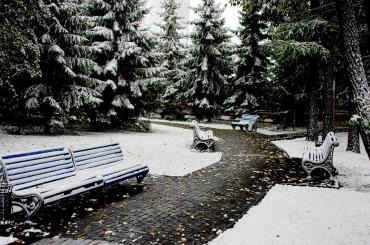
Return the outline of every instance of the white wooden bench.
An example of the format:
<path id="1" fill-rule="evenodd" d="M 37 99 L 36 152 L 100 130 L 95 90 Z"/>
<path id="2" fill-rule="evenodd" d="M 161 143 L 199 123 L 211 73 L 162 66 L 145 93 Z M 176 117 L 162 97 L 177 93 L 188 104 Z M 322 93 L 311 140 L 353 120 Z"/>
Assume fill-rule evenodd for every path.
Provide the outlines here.
<path id="1" fill-rule="evenodd" d="M 232 122 L 231 125 L 234 130 L 237 127 L 239 127 L 241 131 L 243 128 L 247 131 L 252 131 L 256 132 L 257 130 L 257 120 L 260 118 L 258 117 L 260 116 L 256 115 L 243 114 L 239 122 Z"/>
<path id="2" fill-rule="evenodd" d="M 326 136 L 325 139 L 319 147 L 315 146 L 311 147 L 309 146 L 305 147 L 302 160 L 302 166 L 309 176 L 314 170 L 319 169 L 325 170 L 330 176 L 335 175 L 336 171 L 333 165 L 333 155 L 335 146 L 336 147 L 340 145 L 336 138 L 333 132 L 329 132 Z"/>
<path id="3" fill-rule="evenodd" d="M 30 218 L 33 215 L 44 205 L 100 187 L 117 182 L 136 177 L 139 183 L 149 172 L 147 165 L 135 164 L 128 164 L 123 161 L 123 156 L 121 148 L 118 143 L 76 150 L 72 152 L 69 148 L 62 147 L 29 152 L 16 153 L 0 156 L 1 174 L 4 175 L 0 179 L 13 187 L 12 192 L 12 204 L 14 213 L 23 209 Z"/>
<path id="4" fill-rule="evenodd" d="M 193 120 L 191 123 L 191 127 L 193 128 L 193 142 L 192 147 L 193 149 L 199 146 L 199 145 L 203 145 L 208 149 L 212 149 L 210 148 L 214 147 L 215 142 L 212 130 L 204 130 L 200 129 L 199 125 L 198 125 L 197 121 Z"/>

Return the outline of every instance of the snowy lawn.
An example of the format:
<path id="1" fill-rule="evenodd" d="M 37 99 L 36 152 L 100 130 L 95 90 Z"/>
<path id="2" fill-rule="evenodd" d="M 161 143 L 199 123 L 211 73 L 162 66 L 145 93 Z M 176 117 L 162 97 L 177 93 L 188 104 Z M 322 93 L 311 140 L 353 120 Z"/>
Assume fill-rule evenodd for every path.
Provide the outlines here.
<path id="1" fill-rule="evenodd" d="M 22 151 L 41 149 L 47 147 L 63 146 L 79 148 L 84 147 L 115 142 L 121 143 L 126 161 L 136 163 L 143 163 L 148 165 L 151 174 L 159 175 L 182 176 L 208 166 L 217 162 L 221 159 L 221 152 L 204 152 L 202 153 L 190 150 L 190 145 L 192 144 L 193 134 L 191 130 L 159 125 L 152 125 L 153 132 L 149 133 L 125 132 L 113 132 L 85 133 L 79 136 L 69 135 L 59 136 L 9 135 L 0 129 L 0 154 Z"/>
<path id="2" fill-rule="evenodd" d="M 277 135 L 293 133 L 304 132 L 307 130 L 304 128 L 298 128 L 294 131 L 290 129 L 286 130 L 275 130 L 275 128 L 271 127 L 262 127 L 258 126 L 257 132 L 265 135 Z M 233 130 L 233 129 L 230 124 L 216 123 L 201 123 L 200 126 L 203 127 L 218 129 L 222 129 Z M 142 120 L 149 120 L 152 122 L 157 122 L 172 123 L 182 125 L 189 125 L 190 127 L 190 122 L 172 120 L 154 119 L 150 119 L 142 118 Z M 239 129 L 240 128 L 236 129 L 239 130 Z"/>
<path id="3" fill-rule="evenodd" d="M 14 244 L 17 240 L 17 238 L 11 237 L 4 237 L 0 236 L 0 243 L 1 245 Z"/>
<path id="4" fill-rule="evenodd" d="M 370 194 L 342 189 L 331 189 L 308 187 L 302 187 L 278 185 L 273 187 L 259 205 L 251 208 L 248 212 L 242 219 L 237 222 L 233 229 L 227 230 L 210 243 L 212 245 L 222 245 L 226 244 L 239 245 L 258 245 L 262 244 L 287 245 L 304 244 L 327 245 L 350 244 L 363 245 L 370 244 L 370 209 L 369 205 L 370 201 Z"/>
<path id="5" fill-rule="evenodd" d="M 362 143 L 361 141 L 361 154 L 358 154 L 346 151 L 347 143 L 347 133 L 335 133 L 336 136 L 340 144 L 338 148 L 337 146 L 334 151 L 334 157 L 333 162 L 339 173 L 337 177 L 339 182 L 343 187 L 352 189 L 362 191 L 370 192 L 370 162 L 368 158 Z M 286 140 L 274 141 L 273 143 L 287 152 L 290 157 L 296 157 L 301 158 L 302 156 L 304 147 L 308 145 L 314 145 L 314 142 L 307 142 L 304 137 L 291 140 Z"/>

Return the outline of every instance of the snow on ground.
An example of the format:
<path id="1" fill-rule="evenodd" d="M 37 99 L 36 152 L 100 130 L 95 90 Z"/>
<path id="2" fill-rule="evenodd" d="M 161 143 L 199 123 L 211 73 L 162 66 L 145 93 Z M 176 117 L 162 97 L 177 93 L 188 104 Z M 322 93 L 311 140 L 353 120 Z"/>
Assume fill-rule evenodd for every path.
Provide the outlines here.
<path id="1" fill-rule="evenodd" d="M 370 162 L 361 141 L 361 154 L 358 154 L 346 151 L 348 133 L 335 133 L 336 136 L 339 142 L 339 147 L 336 147 L 334 151 L 334 157 L 333 162 L 339 173 L 337 177 L 339 182 L 344 188 L 348 188 L 356 190 L 370 192 Z M 273 143 L 287 152 L 290 157 L 302 157 L 304 147 L 308 145 L 313 145 L 315 143 L 306 141 L 304 137 L 291 140 L 286 140 L 274 141 Z"/>
<path id="2" fill-rule="evenodd" d="M 294 132 L 292 129 L 288 130 L 276 130 L 275 128 L 271 127 L 259 127 L 256 132 L 266 135 L 278 135 L 292 133 L 305 132 L 306 129 L 302 128 L 297 128 Z M 216 123 L 201 123 L 200 126 L 203 127 L 218 129 L 222 129 L 233 130 L 233 129 L 230 124 Z M 155 122 L 170 123 L 182 125 L 190 125 L 191 122 L 180 121 L 174 120 L 168 121 L 170 120 L 156 119 L 147 119 L 143 118 L 143 120 L 150 120 L 151 122 Z"/>
<path id="3" fill-rule="evenodd" d="M 108 143 L 117 142 L 121 143 L 125 158 L 125 161 L 137 163 L 143 163 L 148 165 L 151 174 L 159 175 L 182 176 L 208 166 L 217 162 L 221 159 L 221 152 L 198 152 L 189 149 L 192 142 L 193 132 L 189 129 L 184 129 L 160 125 L 152 125 L 153 132 L 149 133 L 125 132 L 99 132 L 83 133 L 79 136 L 75 135 L 52 136 L 34 135 L 9 135 L 0 129 L 0 155 L 5 153 L 32 150 L 36 150 L 48 147 L 63 146 L 79 148 Z"/>
<path id="4" fill-rule="evenodd" d="M 273 187 L 259 205 L 250 209 L 247 214 L 235 224 L 234 228 L 227 230 L 210 243 L 212 245 L 222 245 L 226 244 L 241 245 L 258 245 L 262 244 L 287 245 L 304 244 L 327 245 L 350 244 L 363 245 L 370 244 L 370 209 L 369 205 L 370 201 L 370 195 L 367 193 L 358 192 L 350 190 L 291 186 L 278 185 Z"/>
<path id="5" fill-rule="evenodd" d="M 0 236 L 0 243 L 1 245 L 12 244 L 17 241 L 17 238 L 11 237 L 4 237 Z"/>

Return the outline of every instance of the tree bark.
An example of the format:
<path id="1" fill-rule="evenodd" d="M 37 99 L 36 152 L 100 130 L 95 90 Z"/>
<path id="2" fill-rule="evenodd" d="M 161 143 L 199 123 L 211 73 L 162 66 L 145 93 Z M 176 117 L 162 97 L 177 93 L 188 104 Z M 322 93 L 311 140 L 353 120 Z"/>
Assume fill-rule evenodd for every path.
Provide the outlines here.
<path id="1" fill-rule="evenodd" d="M 324 94 L 323 92 L 324 98 L 324 111 L 325 109 L 324 117 L 324 121 L 323 140 L 327 134 L 332 131 L 334 131 L 334 124 L 335 102 L 335 84 L 336 84 L 334 68 L 335 70 L 335 62 L 333 59 L 328 65 L 328 69 L 326 69 L 326 74 L 329 74 L 324 77 Z"/>
<path id="2" fill-rule="evenodd" d="M 308 97 L 309 101 L 309 118 L 308 122 L 307 139 L 309 141 L 317 141 L 318 139 L 319 133 L 318 124 L 319 108 L 318 109 L 319 102 L 318 104 L 319 98 L 319 93 L 318 91 L 320 86 L 319 85 L 317 81 L 319 80 L 317 68 L 318 70 L 317 63 L 314 59 L 310 65 L 309 80 L 309 93 Z"/>
<path id="3" fill-rule="evenodd" d="M 355 125 L 351 125 L 350 123 L 348 135 L 347 147 L 346 151 L 350 151 L 356 153 L 360 153 L 360 139 L 359 128 Z M 350 100 L 349 107 L 349 112 L 350 116 L 351 116 L 356 113 L 356 109 L 354 103 L 351 101 Z"/>
<path id="4" fill-rule="evenodd" d="M 343 42 L 344 52 L 344 57 L 346 64 L 348 76 L 352 87 L 354 101 L 356 109 L 356 113 L 360 116 L 361 120 L 360 131 L 361 137 L 364 143 L 366 151 L 370 159 L 370 133 L 367 132 L 363 123 L 370 119 L 370 116 L 364 110 L 365 107 L 370 105 L 370 91 L 364 68 L 363 62 L 361 57 L 359 36 L 353 4 L 353 0 L 336 0 L 336 4 L 339 24 Z"/>

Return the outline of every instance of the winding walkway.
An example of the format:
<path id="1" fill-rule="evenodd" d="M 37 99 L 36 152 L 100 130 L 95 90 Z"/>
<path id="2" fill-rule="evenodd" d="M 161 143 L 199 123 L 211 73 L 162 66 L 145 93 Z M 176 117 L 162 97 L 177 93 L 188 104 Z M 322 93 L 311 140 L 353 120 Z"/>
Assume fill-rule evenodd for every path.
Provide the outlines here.
<path id="1" fill-rule="evenodd" d="M 183 177 L 151 176 L 145 179 L 142 186 L 130 185 L 120 185 L 99 193 L 92 193 L 80 198 L 73 199 L 62 205 L 56 205 L 42 211 L 39 222 L 45 225 L 42 229 L 50 231 L 52 236 L 57 235 L 67 238 L 104 241 L 123 244 L 203 244 L 213 239 L 222 231 L 233 226 L 247 211 L 251 207 L 260 201 L 271 186 L 277 182 L 291 182 L 298 183 L 304 176 L 303 171 L 283 156 L 284 154 L 270 143 L 269 138 L 261 135 L 228 130 L 220 130 L 214 129 L 215 136 L 221 139 L 217 143 L 216 150 L 222 152 L 222 161 Z"/>

